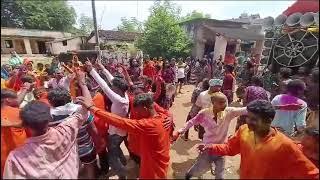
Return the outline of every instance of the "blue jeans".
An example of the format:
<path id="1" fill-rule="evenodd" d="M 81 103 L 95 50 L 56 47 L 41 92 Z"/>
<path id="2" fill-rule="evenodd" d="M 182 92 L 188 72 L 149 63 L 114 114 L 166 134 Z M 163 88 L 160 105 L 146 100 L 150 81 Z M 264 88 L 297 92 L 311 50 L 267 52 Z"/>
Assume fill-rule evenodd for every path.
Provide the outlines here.
<path id="1" fill-rule="evenodd" d="M 120 146 L 123 141 L 124 141 L 126 137 L 123 137 L 116 134 L 114 134 L 108 136 L 108 161 L 110 166 L 120 178 L 125 178 L 127 174 L 125 166 L 126 164 L 126 159 L 122 151 Z"/>
<path id="2" fill-rule="evenodd" d="M 225 158 L 222 156 L 211 155 L 207 152 L 209 151 L 206 151 L 198 155 L 197 161 L 193 165 L 188 171 L 186 175 L 187 180 L 188 179 L 194 176 L 199 176 L 201 175 L 210 169 L 211 169 L 212 163 L 215 163 L 215 179 L 224 179 L 224 174 Z"/>

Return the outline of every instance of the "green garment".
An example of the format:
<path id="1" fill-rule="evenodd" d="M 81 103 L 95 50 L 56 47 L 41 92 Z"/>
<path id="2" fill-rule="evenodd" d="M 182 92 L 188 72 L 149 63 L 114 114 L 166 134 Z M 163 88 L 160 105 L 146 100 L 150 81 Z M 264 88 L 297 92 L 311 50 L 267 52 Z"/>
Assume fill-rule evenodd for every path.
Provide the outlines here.
<path id="1" fill-rule="evenodd" d="M 15 57 L 11 57 L 8 62 L 9 65 L 14 67 L 19 65 L 23 64 L 23 59 L 17 55 Z"/>

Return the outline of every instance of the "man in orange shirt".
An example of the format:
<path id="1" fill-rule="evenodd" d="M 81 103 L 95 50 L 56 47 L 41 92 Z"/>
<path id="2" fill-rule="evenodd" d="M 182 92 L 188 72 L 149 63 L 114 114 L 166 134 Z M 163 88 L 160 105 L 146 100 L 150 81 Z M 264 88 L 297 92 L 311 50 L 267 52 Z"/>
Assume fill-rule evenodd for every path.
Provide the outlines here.
<path id="1" fill-rule="evenodd" d="M 7 157 L 11 151 L 18 147 L 24 143 L 27 137 L 26 133 L 24 128 L 19 128 L 22 126 L 22 122 L 19 116 L 19 112 L 20 110 L 21 109 L 17 108 L 19 102 L 17 94 L 12 90 L 6 89 L 1 89 L 1 178 L 3 174 L 3 171 L 4 167 Z"/>
<path id="2" fill-rule="evenodd" d="M 226 144 L 217 144 L 205 146 L 206 145 L 199 145 L 199 151 L 209 150 L 209 153 L 217 155 L 225 155 L 232 156 L 240 154 L 241 158 L 240 169 L 240 179 L 311 179 L 319 178 L 319 169 L 308 159 L 294 142 L 276 129 L 270 126 L 275 115 L 275 111 L 270 102 L 263 100 L 255 100 L 247 105 L 248 115 L 247 124 L 240 127 L 233 137 L 230 138 Z"/>
<path id="3" fill-rule="evenodd" d="M 140 113 L 140 119 L 137 121 L 133 121 L 129 119 L 118 116 L 95 107 L 92 102 L 88 99 L 81 97 L 77 98 L 78 103 L 80 103 L 89 110 L 94 113 L 94 115 L 103 119 L 109 124 L 125 130 L 131 133 L 135 133 L 141 135 L 139 138 L 141 163 L 140 170 L 140 179 L 147 179 L 166 178 L 170 159 L 169 155 L 169 151 L 170 145 L 169 135 L 163 126 L 163 117 L 159 115 L 156 115 L 153 100 L 151 94 L 144 93 L 136 96 L 134 100 L 134 106 Z"/>

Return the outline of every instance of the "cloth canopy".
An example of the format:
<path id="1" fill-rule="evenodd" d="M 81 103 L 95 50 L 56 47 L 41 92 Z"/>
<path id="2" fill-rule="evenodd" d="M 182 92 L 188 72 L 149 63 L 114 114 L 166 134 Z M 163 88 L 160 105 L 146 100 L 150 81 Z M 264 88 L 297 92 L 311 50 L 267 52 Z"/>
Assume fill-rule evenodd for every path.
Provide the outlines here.
<path id="1" fill-rule="evenodd" d="M 318 12 L 319 10 L 319 1 L 317 0 L 298 0 L 289 7 L 281 14 L 288 16 L 294 13 L 299 12 L 303 14 L 307 12 Z"/>

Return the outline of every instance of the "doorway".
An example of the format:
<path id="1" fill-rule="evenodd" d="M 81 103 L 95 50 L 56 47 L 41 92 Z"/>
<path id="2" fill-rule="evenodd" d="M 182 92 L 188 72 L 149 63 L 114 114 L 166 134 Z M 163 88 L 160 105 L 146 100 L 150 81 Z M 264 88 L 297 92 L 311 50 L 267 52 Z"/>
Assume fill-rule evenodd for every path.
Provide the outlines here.
<path id="1" fill-rule="evenodd" d="M 45 42 L 43 41 L 37 41 L 38 46 L 39 54 L 46 54 L 46 49 Z"/>

